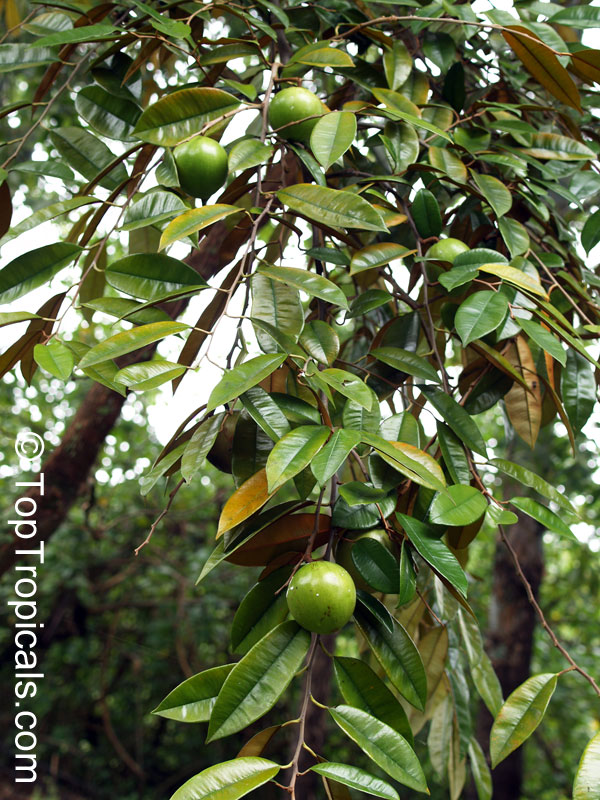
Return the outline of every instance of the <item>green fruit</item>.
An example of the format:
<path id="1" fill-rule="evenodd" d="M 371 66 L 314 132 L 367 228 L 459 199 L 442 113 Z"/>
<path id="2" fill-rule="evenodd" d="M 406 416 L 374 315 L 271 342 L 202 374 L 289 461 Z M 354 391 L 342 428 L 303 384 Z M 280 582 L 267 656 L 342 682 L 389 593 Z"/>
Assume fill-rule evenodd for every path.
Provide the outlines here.
<path id="1" fill-rule="evenodd" d="M 205 136 L 198 136 L 175 147 L 173 153 L 181 187 L 189 195 L 206 200 L 224 184 L 228 174 L 228 159 L 227 154 L 223 147 L 215 140 Z"/>
<path id="2" fill-rule="evenodd" d="M 324 561 L 315 561 L 301 567 L 296 573 L 289 584 L 286 597 L 291 616 L 303 627 L 313 633 L 327 634 L 337 631 L 345 625 L 352 616 L 356 601 L 356 592 L 354 582 L 346 570 L 338 564 Z"/>
<path id="3" fill-rule="evenodd" d="M 313 93 L 307 89 L 300 87 L 289 87 L 277 93 L 273 98 L 269 106 L 268 117 L 270 125 L 282 138 L 305 142 L 309 140 L 313 128 L 317 121 L 316 115 L 322 115 L 324 110 L 321 100 Z M 312 119 L 305 119 L 312 116 Z"/>
<path id="4" fill-rule="evenodd" d="M 448 238 L 440 240 L 432 245 L 428 250 L 426 254 L 427 258 L 432 258 L 448 262 L 453 263 L 455 258 L 460 254 L 469 250 L 468 246 L 460 240 L 453 238 Z"/>
<path id="5" fill-rule="evenodd" d="M 337 546 L 335 557 L 337 563 L 341 565 L 351 576 L 355 584 L 356 588 L 372 593 L 376 591 L 362 578 L 355 565 L 352 559 L 352 550 L 356 542 L 364 538 L 370 538 L 375 540 L 391 551 L 392 547 L 390 539 L 384 529 L 373 529 L 368 531 L 353 531 L 347 532 Z"/>

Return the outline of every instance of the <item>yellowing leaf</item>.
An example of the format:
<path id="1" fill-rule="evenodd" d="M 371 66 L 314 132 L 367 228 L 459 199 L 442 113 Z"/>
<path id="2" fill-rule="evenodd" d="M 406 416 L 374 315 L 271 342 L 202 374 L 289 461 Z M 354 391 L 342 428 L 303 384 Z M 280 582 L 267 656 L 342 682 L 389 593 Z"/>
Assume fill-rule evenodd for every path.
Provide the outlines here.
<path id="1" fill-rule="evenodd" d="M 230 496 L 222 510 L 218 525 L 217 538 L 227 531 L 244 521 L 267 502 L 270 496 L 267 483 L 266 472 L 264 468 L 248 479 Z"/>

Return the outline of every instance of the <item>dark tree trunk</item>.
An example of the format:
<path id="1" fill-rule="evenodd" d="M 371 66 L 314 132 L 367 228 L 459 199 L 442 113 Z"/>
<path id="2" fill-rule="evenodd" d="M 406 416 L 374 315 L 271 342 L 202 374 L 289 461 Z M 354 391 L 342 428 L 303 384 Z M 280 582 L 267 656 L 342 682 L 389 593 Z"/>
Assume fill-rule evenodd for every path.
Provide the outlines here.
<path id="1" fill-rule="evenodd" d="M 512 557 L 502 540 L 498 538 L 494 562 L 493 582 L 486 647 L 500 681 L 505 698 L 530 676 L 530 670 L 536 614 L 527 597 L 526 591 L 516 572 Z M 530 517 L 520 516 L 518 523 L 506 529 L 506 535 L 517 555 L 520 564 L 537 599 L 543 575 L 544 563 L 542 540 L 543 527 Z M 523 776 L 522 750 L 520 747 L 493 770 L 493 800 L 517 800 L 521 795 Z M 484 750 L 489 751 L 489 736 L 493 718 L 482 705 L 478 721 L 478 738 Z"/>

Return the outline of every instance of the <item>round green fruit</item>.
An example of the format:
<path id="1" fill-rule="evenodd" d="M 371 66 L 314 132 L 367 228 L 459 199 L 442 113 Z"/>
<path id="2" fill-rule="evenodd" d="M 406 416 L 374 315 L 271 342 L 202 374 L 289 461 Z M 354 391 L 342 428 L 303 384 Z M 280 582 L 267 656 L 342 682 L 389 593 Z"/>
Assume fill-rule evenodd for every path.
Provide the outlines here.
<path id="1" fill-rule="evenodd" d="M 288 588 L 286 598 L 291 615 L 301 626 L 309 631 L 320 634 L 327 634 L 335 632 L 344 626 L 352 616 L 356 601 L 356 592 L 354 583 L 348 572 L 338 564 L 324 561 L 315 561 L 301 567 L 292 578 Z"/>
<path id="2" fill-rule="evenodd" d="M 448 238 L 440 240 L 432 245 L 428 250 L 426 254 L 427 258 L 437 259 L 443 261 L 453 263 L 456 257 L 460 254 L 469 250 L 469 247 L 463 242 L 454 238 Z"/>
<path id="3" fill-rule="evenodd" d="M 273 129 L 278 131 L 279 135 L 286 139 L 307 142 L 317 121 L 316 115 L 322 115 L 324 110 L 322 102 L 314 93 L 302 87 L 289 87 L 277 93 L 270 102 L 268 114 L 269 123 Z M 305 119 L 312 116 L 312 119 Z"/>
<path id="4" fill-rule="evenodd" d="M 362 578 L 355 565 L 352 559 L 352 550 L 356 542 L 364 538 L 370 538 L 375 540 L 391 551 L 392 547 L 390 539 L 384 529 L 373 529 L 368 531 L 351 531 L 347 532 L 337 546 L 335 557 L 337 563 L 341 565 L 351 576 L 355 584 L 356 588 L 372 593 L 376 591 Z"/>
<path id="5" fill-rule="evenodd" d="M 198 136 L 175 147 L 173 153 L 181 187 L 187 194 L 205 200 L 220 188 L 226 181 L 228 170 L 228 158 L 225 149 L 214 139 L 204 136 Z"/>

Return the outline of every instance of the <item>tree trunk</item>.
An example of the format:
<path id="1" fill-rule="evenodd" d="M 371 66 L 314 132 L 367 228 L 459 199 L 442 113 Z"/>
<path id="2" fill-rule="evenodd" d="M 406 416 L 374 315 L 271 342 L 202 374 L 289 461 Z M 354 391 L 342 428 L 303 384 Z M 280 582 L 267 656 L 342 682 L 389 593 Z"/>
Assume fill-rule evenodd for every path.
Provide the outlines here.
<path id="1" fill-rule="evenodd" d="M 527 597 L 526 591 L 516 572 L 512 557 L 502 540 L 498 537 L 494 563 L 492 594 L 487 635 L 486 648 L 500 681 L 505 698 L 530 676 L 530 670 L 536 614 Z M 506 529 L 506 535 L 517 555 L 520 565 L 532 588 L 537 599 L 543 575 L 544 563 L 542 540 L 543 526 L 531 518 L 519 514 L 519 522 Z M 493 800 L 517 800 L 521 795 L 523 776 L 522 748 L 518 748 L 493 771 Z M 478 722 L 478 738 L 484 750 L 489 751 L 489 735 L 492 723 L 492 717 L 485 707 L 481 706 Z"/>

